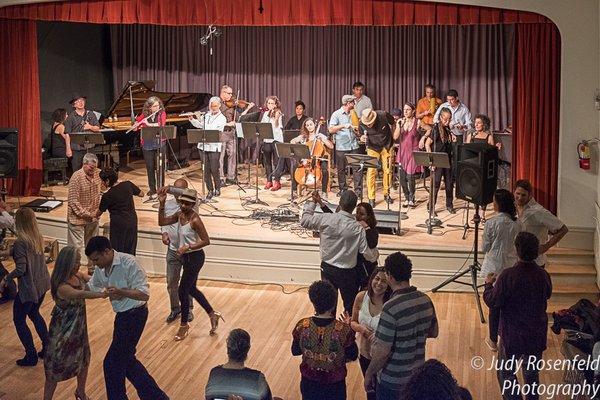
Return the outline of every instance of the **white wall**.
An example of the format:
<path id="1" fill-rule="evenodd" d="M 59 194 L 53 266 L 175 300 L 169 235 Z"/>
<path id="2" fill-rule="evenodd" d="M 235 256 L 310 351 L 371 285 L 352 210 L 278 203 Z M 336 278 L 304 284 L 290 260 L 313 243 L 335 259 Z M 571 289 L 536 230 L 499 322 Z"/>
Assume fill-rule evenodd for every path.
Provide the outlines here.
<path id="1" fill-rule="evenodd" d="M 595 152 L 596 157 L 593 161 L 594 167 L 590 173 L 579 169 L 576 153 L 576 146 L 580 140 L 600 137 L 600 112 L 595 109 L 594 98 L 596 89 L 600 87 L 600 8 L 598 0 L 505 0 L 501 1 L 483 0 L 432 0 L 438 2 L 475 5 L 535 12 L 551 19 L 557 26 L 560 32 L 562 44 L 561 71 L 560 128 L 559 164 L 558 215 L 571 229 L 576 231 L 580 228 L 592 229 L 596 226 L 593 218 L 596 214 L 594 201 L 600 200 L 598 190 L 600 183 L 598 172 L 598 151 Z"/>

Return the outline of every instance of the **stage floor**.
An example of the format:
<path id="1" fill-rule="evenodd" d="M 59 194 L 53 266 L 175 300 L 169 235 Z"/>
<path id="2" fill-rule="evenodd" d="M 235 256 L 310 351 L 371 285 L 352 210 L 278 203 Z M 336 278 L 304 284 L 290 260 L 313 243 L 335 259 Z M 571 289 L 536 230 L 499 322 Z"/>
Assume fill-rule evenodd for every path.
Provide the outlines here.
<path id="1" fill-rule="evenodd" d="M 253 198 L 256 192 L 254 186 L 242 185 L 245 193 L 234 184 L 221 189 L 221 195 L 211 203 L 200 205 L 200 214 L 211 238 L 227 238 L 239 240 L 259 240 L 277 243 L 317 243 L 318 239 L 313 238 L 311 233 L 304 230 L 296 223 L 270 223 L 270 216 L 278 209 L 287 209 L 297 214 L 302 206 L 290 205 L 289 200 L 291 194 L 289 176 L 282 179 L 282 189 L 276 192 L 262 189 L 265 181 L 261 168 L 258 197 L 269 206 L 250 205 L 242 206 L 243 199 L 247 197 Z M 409 218 L 401 221 L 402 236 L 387 234 L 380 236 L 380 245 L 398 248 L 425 248 L 468 251 L 473 247 L 474 229 L 467 230 L 466 240 L 462 239 L 464 230 L 462 226 L 466 220 L 466 201 L 455 200 L 456 215 L 446 212 L 444 191 L 440 190 L 437 209 L 438 217 L 443 222 L 443 228 L 436 228 L 431 235 L 427 234 L 427 228 L 417 226 L 424 223 L 428 216 L 427 207 L 428 193 L 425 189 L 423 181 L 419 181 L 417 193 L 417 207 L 403 210 Z M 159 232 L 157 221 L 157 208 L 137 197 L 135 201 L 140 231 Z M 199 161 L 192 161 L 191 165 L 184 169 L 167 172 L 166 181 L 169 184 L 179 177 L 187 177 L 191 187 L 202 193 L 202 185 L 200 165 Z M 130 180 L 147 193 L 148 189 L 145 166 L 143 161 L 134 161 L 126 171 L 119 174 L 120 180 Z M 64 220 L 66 216 L 67 186 L 60 185 L 43 188 L 65 204 L 49 213 L 38 213 L 40 217 Z M 388 210 L 384 201 L 380 181 L 376 204 L 376 210 Z M 389 207 L 393 215 L 398 216 L 398 190 L 392 190 L 391 195 L 395 202 Z M 243 165 L 238 169 L 239 179 L 243 182 L 248 182 L 248 172 Z M 336 186 L 328 195 L 328 201 L 336 204 L 338 200 Z M 109 220 L 107 212 L 101 219 L 101 225 L 108 225 Z M 251 184 L 255 182 L 255 167 L 251 172 Z M 472 219 L 474 209 L 471 207 L 468 220 Z M 256 214 L 256 210 L 267 212 Z M 258 218 L 252 218 L 253 211 Z M 460 225 L 452 228 L 448 225 Z"/>

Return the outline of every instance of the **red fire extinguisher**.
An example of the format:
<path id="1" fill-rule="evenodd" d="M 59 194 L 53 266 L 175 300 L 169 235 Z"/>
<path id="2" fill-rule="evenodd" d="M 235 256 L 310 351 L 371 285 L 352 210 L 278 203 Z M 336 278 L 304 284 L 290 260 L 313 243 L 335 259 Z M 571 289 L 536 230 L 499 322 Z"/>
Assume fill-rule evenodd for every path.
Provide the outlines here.
<path id="1" fill-rule="evenodd" d="M 591 166 L 590 163 L 590 148 L 587 141 L 582 141 L 578 144 L 577 149 L 579 160 L 579 165 L 581 169 L 585 170 L 589 170 Z"/>

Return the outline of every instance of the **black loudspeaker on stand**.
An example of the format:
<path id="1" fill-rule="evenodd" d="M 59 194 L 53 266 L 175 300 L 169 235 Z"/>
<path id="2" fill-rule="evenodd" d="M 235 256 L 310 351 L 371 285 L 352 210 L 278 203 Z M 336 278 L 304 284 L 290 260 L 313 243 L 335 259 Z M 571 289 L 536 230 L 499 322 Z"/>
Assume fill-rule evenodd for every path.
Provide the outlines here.
<path id="1" fill-rule="evenodd" d="M 18 174 L 18 130 L 15 128 L 0 128 L 0 178 L 17 178 Z"/>
<path id="2" fill-rule="evenodd" d="M 466 269 L 458 272 L 431 290 L 435 292 L 451 283 L 456 283 L 469 286 L 473 289 L 481 322 L 485 322 L 479 293 L 478 276 L 481 266 L 478 260 L 478 243 L 479 226 L 481 219 L 479 214 L 480 206 L 484 206 L 492 202 L 497 183 L 498 157 L 498 148 L 486 144 L 473 143 L 475 144 L 462 144 L 458 146 L 457 177 L 456 197 L 464 200 L 475 205 L 474 226 L 475 232 L 473 250 L 473 263 Z M 458 280 L 469 273 L 472 282 L 465 282 Z"/>

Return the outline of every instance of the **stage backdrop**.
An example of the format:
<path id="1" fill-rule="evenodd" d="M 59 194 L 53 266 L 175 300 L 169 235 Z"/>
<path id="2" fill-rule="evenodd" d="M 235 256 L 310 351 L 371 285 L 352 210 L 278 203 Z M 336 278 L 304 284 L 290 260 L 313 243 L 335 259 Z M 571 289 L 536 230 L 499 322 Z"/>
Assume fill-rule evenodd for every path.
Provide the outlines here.
<path id="1" fill-rule="evenodd" d="M 327 117 L 339 107 L 342 95 L 350 93 L 353 81 L 361 81 L 366 84 L 367 93 L 377 109 L 402 108 L 403 102 L 414 102 L 423 95 L 424 85 L 430 83 L 436 85 L 441 99 L 449 88 L 456 89 L 462 101 L 475 113 L 485 113 L 491 117 L 494 129 L 501 130 L 511 124 L 514 53 L 514 25 L 359 27 L 223 27 L 221 36 L 210 41 L 208 46 L 200 46 L 200 38 L 206 31 L 206 27 L 174 27 L 143 25 L 111 25 L 111 35 L 114 85 L 116 93 L 130 80 L 157 80 L 156 90 L 182 92 L 210 92 L 218 95 L 220 86 L 225 83 L 240 91 L 240 98 L 262 104 L 266 96 L 273 94 L 280 97 L 286 117 L 293 115 L 294 101 L 301 99 L 306 103 L 308 115 Z"/>
<path id="2" fill-rule="evenodd" d="M 223 0 L 208 2 L 204 0 L 75 0 L 66 2 L 21 5 L 0 8 L 0 40 L 4 62 L 0 64 L 0 75 L 8 78 L 0 86 L 0 97 L 5 117 L 0 117 L 0 126 L 12 124 L 21 130 L 24 151 L 28 156 L 20 166 L 24 182 L 13 193 L 37 192 L 41 178 L 41 156 L 39 152 L 39 88 L 37 59 L 36 26 L 32 21 L 40 20 L 110 24 L 143 24 L 185 26 L 205 26 L 211 24 L 219 26 L 371 26 L 501 25 L 516 24 L 515 58 L 513 98 L 514 127 L 513 154 L 517 154 L 518 141 L 527 140 L 531 146 L 526 157 L 513 159 L 512 178 L 529 178 L 534 186 L 534 195 L 540 203 L 556 213 L 557 200 L 559 123 L 558 119 L 560 74 L 560 32 L 550 20 L 535 13 L 480 7 L 407 0 L 308 0 L 300 2 L 293 0 L 264 0 L 264 12 L 259 12 L 255 1 Z M 335 62 L 342 63 L 361 54 L 352 53 Z M 222 61 L 243 67 L 243 61 L 231 59 Z M 293 48 L 280 53 L 287 57 L 294 52 Z M 172 50 L 181 44 L 172 41 L 169 46 Z M 14 80 L 14 73 L 27 77 Z M 138 52 L 147 52 L 153 49 L 137 48 Z M 535 123 L 528 123 L 532 118 L 536 118 Z M 11 109 L 18 113 L 14 118 Z"/>

